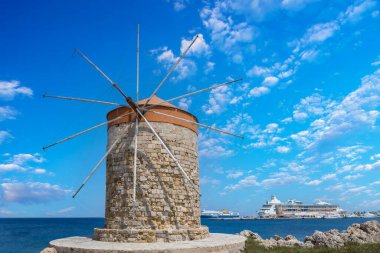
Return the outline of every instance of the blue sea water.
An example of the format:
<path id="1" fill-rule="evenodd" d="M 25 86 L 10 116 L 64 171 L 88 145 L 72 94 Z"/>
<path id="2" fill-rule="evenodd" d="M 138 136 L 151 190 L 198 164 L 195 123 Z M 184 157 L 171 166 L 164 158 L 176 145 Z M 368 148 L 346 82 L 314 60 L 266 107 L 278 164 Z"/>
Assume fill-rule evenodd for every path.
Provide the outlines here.
<path id="1" fill-rule="evenodd" d="M 0 253 L 34 253 L 39 252 L 48 245 L 49 241 L 60 238 L 72 236 L 91 236 L 93 232 L 93 227 L 103 227 L 104 222 L 104 218 L 6 218 L 0 219 Z M 202 224 L 209 227 L 210 232 L 217 233 L 229 233 L 234 234 L 246 229 L 259 233 L 264 238 L 268 238 L 276 234 L 282 236 L 289 234 L 295 235 L 299 239 L 303 240 L 304 236 L 312 234 L 316 230 L 325 231 L 331 229 L 336 229 L 343 230 L 354 223 L 363 223 L 369 219 L 360 218 L 349 218 L 345 219 L 292 219 L 270 220 L 214 220 L 202 219 Z M 380 218 L 370 218 L 376 220 L 380 221 Z"/>

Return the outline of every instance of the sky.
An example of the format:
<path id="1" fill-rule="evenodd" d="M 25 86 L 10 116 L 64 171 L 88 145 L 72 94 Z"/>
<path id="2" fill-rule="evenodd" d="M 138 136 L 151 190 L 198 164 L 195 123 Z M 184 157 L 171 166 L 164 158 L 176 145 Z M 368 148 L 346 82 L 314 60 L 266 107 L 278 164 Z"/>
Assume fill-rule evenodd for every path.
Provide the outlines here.
<path id="1" fill-rule="evenodd" d="M 0 217 L 103 217 L 105 198 L 105 167 L 104 163 L 74 200 L 71 196 L 105 152 L 107 128 L 103 127 L 44 151 L 43 146 L 105 121 L 111 106 L 43 98 L 43 94 L 88 98 L 122 103 L 123 99 L 108 82 L 73 50 L 79 48 L 128 94 L 135 98 L 136 68 L 136 25 L 140 23 L 140 98 L 148 98 L 195 36 L 199 37 L 187 55 L 156 95 L 167 100 L 191 91 L 243 77 L 241 82 L 173 102 L 198 117 L 199 122 L 245 136 L 244 140 L 205 129 L 199 129 L 199 162 L 201 189 L 201 208 L 218 210 L 223 208 L 239 212 L 244 215 L 255 215 L 265 201 L 275 194 L 280 200 L 297 199 L 309 204 L 319 199 L 336 204 L 349 211 L 380 210 L 380 2 L 373 0 L 346 1 L 298 0 L 239 0 L 201 1 L 180 0 L 106 1 L 24 1 L 2 0 L 0 4 L 0 117 Z"/>

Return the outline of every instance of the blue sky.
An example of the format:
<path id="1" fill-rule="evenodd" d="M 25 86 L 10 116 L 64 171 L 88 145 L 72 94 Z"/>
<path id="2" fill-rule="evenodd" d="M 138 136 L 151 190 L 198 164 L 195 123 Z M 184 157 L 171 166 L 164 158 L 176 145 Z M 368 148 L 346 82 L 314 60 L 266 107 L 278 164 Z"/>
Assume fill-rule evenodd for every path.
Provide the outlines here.
<path id="1" fill-rule="evenodd" d="M 141 24 L 141 97 L 149 96 L 180 54 L 197 33 L 200 37 L 187 56 L 158 94 L 161 98 L 167 99 L 187 92 L 241 77 L 242 82 L 178 101 L 174 104 L 194 113 L 202 123 L 216 126 L 245 136 L 244 140 L 201 129 L 199 135 L 200 173 L 202 197 L 201 208 L 214 209 L 228 208 L 247 215 L 255 213 L 264 201 L 274 194 L 282 200 L 295 198 L 309 203 L 319 199 L 339 204 L 348 210 L 380 210 L 380 137 L 379 132 L 380 78 L 380 3 L 373 0 L 350 1 L 276 0 L 267 1 L 255 0 L 190 1 L 186 0 L 138 1 L 5 1 L 0 3 L 0 112 L 0 216 L 9 217 L 104 216 L 105 170 L 103 165 L 75 200 L 71 198 L 72 191 L 76 189 L 105 152 L 106 128 L 101 128 L 43 152 L 40 147 L 104 121 L 110 106 L 41 98 L 44 93 L 122 102 L 122 97 L 73 50 L 78 47 L 129 94 L 135 95 L 135 53 L 136 23 Z"/>

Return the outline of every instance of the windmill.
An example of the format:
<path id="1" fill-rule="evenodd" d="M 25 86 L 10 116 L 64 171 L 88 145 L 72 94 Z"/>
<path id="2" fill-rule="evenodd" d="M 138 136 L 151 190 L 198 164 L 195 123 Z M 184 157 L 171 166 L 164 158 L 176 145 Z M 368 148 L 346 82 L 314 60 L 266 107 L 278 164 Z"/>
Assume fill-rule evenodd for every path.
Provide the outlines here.
<path id="1" fill-rule="evenodd" d="M 139 101 L 139 43 L 140 37 L 138 24 L 137 29 L 136 72 L 136 98 L 132 99 L 127 93 L 83 53 L 76 48 L 76 52 L 107 80 L 110 84 L 124 99 L 126 103 L 120 103 L 73 97 L 49 95 L 43 97 L 116 106 L 117 108 L 108 113 L 106 121 L 43 147 L 45 150 L 103 126 L 108 125 L 108 147 L 106 152 L 74 194 L 73 199 L 79 193 L 103 162 L 107 159 L 106 208 L 106 225 L 104 229 L 95 229 L 95 238 L 104 241 L 133 242 L 146 242 L 200 239 L 209 236 L 207 227 L 200 226 L 199 210 L 199 199 L 200 195 L 198 167 L 197 140 L 197 128 L 201 127 L 239 138 L 243 136 L 200 123 L 194 115 L 168 103 L 177 100 L 241 81 L 241 79 L 233 80 L 188 93 L 167 100 L 163 100 L 155 96 L 186 55 L 197 40 L 199 35 L 195 36 L 193 40 L 147 99 Z"/>

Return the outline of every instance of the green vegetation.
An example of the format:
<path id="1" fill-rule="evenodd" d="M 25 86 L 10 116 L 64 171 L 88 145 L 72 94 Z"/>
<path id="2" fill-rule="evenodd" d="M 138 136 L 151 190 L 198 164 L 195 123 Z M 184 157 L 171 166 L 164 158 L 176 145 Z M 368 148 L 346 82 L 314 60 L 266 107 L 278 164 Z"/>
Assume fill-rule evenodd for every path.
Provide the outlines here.
<path id="1" fill-rule="evenodd" d="M 380 244 L 349 244 L 342 248 L 338 249 L 322 248 L 324 247 L 314 248 L 310 248 L 288 247 L 276 247 L 268 249 L 260 245 L 252 239 L 247 239 L 246 244 L 245 253 L 380 253 Z"/>

